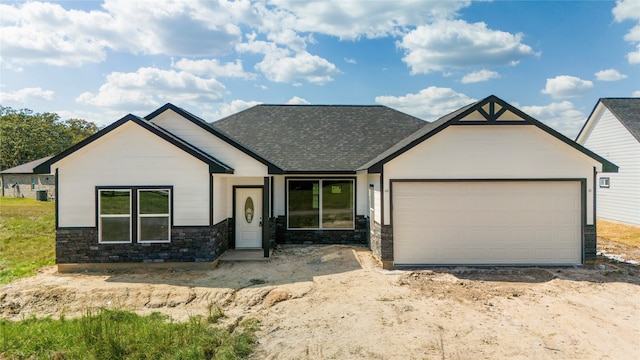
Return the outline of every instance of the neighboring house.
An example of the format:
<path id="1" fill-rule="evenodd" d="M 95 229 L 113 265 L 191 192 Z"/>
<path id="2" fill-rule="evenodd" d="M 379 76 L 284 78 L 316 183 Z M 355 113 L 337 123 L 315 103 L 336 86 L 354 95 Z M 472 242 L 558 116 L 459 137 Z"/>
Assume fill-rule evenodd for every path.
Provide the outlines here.
<path id="1" fill-rule="evenodd" d="M 39 172 L 56 173 L 58 185 L 56 250 L 57 264 L 139 262 L 211 262 L 227 249 L 263 249 L 266 258 L 272 243 L 336 243 L 368 245 L 385 268 L 406 265 L 576 265 L 596 259 L 593 182 L 596 172 L 618 171 L 615 165 L 492 95 L 430 123 L 382 106 L 258 105 L 211 124 L 169 103 L 144 118 L 128 115 L 38 167 Z"/>
<path id="2" fill-rule="evenodd" d="M 34 174 L 34 168 L 52 158 L 49 156 L 20 165 L 15 167 L 0 171 L 0 179 L 1 195 L 7 197 L 36 198 L 36 191 L 47 191 L 47 198 L 53 197 L 55 193 L 55 176 L 48 174 Z"/>
<path id="3" fill-rule="evenodd" d="M 599 174 L 597 181 L 597 217 L 640 226 L 640 98 L 600 98 L 581 130 L 576 141 L 593 151 L 604 156 L 620 167 L 619 173 L 611 174 Z"/>

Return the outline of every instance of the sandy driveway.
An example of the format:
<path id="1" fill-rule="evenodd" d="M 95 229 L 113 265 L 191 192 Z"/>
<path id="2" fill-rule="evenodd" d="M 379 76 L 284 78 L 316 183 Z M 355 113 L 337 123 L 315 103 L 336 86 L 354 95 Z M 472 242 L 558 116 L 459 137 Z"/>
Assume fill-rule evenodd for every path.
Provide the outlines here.
<path id="1" fill-rule="evenodd" d="M 498 268 L 494 269 L 454 268 L 409 271 L 385 271 L 378 267 L 367 249 L 343 246 L 279 248 L 269 263 L 224 263 L 209 271 L 164 271 L 128 273 L 59 275 L 53 267 L 44 269 L 39 275 L 0 287 L 0 313 L 3 318 L 18 319 L 31 315 L 74 316 L 91 307 L 119 307 L 145 313 L 157 311 L 169 314 L 175 319 L 186 319 L 189 315 L 207 314 L 207 307 L 215 301 L 225 307 L 225 322 L 234 323 L 247 316 L 260 319 L 259 344 L 254 357 L 258 359 L 483 359 L 625 359 L 640 358 L 640 267 L 600 260 L 605 269 L 569 268 Z"/>

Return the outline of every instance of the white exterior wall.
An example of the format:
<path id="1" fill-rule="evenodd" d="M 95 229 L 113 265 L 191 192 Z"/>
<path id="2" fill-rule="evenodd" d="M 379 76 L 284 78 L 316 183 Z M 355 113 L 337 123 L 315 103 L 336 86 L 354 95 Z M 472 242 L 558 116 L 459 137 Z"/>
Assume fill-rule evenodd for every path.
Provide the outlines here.
<path id="1" fill-rule="evenodd" d="M 97 186 L 173 186 L 173 222 L 175 226 L 205 226 L 209 224 L 209 166 L 145 129 L 132 122 L 128 122 L 58 162 L 52 164 L 52 171 L 59 170 L 58 193 L 59 227 L 95 227 L 96 209 L 95 199 Z"/>
<path id="2" fill-rule="evenodd" d="M 374 192 L 374 221 L 382 225 L 381 219 L 382 209 L 382 200 L 380 188 L 380 174 L 369 174 L 367 177 L 367 183 L 368 181 L 367 189 L 373 184 Z"/>
<path id="3" fill-rule="evenodd" d="M 390 224 L 390 179 L 518 179 L 583 178 L 587 179 L 587 224 L 593 224 L 593 169 L 601 170 L 600 163 L 534 126 L 518 125 L 470 126 L 450 126 L 442 131 L 384 165 L 384 224 Z"/>
<path id="4" fill-rule="evenodd" d="M 277 175 L 273 177 L 272 185 L 274 198 L 273 201 L 273 208 L 274 212 L 273 217 L 284 216 L 285 214 L 285 190 L 285 175 Z"/>
<path id="5" fill-rule="evenodd" d="M 267 176 L 268 171 L 267 166 L 248 155 L 176 113 L 170 110 L 168 110 L 154 118 L 151 122 L 174 134 L 190 144 L 205 152 L 234 169 L 234 175 L 239 176 Z"/>
<path id="6" fill-rule="evenodd" d="M 584 146 L 619 166 L 619 173 L 602 173 L 598 177 L 610 177 L 610 188 L 596 188 L 597 200 L 597 216 L 602 218 L 631 224 L 640 225 L 640 143 L 618 120 L 608 109 L 604 108 L 595 122 L 594 126 L 586 136 Z"/>

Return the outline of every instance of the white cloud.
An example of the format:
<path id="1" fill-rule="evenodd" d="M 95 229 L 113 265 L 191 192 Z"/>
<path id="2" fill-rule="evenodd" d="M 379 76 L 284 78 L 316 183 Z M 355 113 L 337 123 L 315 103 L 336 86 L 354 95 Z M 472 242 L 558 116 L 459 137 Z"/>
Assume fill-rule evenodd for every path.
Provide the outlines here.
<path id="1" fill-rule="evenodd" d="M 31 88 L 25 88 L 10 92 L 0 92 L 0 103 L 4 104 L 13 103 L 18 103 L 23 104 L 33 99 L 53 100 L 54 96 L 54 91 L 50 90 L 44 90 L 40 87 L 35 87 Z"/>
<path id="2" fill-rule="evenodd" d="M 307 100 L 303 98 L 297 97 L 299 96 L 295 96 L 293 97 L 287 101 L 287 104 L 294 105 L 306 105 L 311 103 Z"/>
<path id="3" fill-rule="evenodd" d="M 626 20 L 630 20 L 636 22 L 635 26 L 624 36 L 624 40 L 636 45 L 636 50 L 628 53 L 627 56 L 628 62 L 633 65 L 636 64 L 640 64 L 640 1 L 636 0 L 622 0 L 616 2 L 616 6 L 612 9 L 612 13 L 616 22 L 622 22 Z"/>
<path id="4" fill-rule="evenodd" d="M 627 57 L 629 64 L 636 65 L 636 64 L 640 64 L 640 43 L 638 46 L 637 44 L 636 50 L 627 54 Z"/>
<path id="5" fill-rule="evenodd" d="M 226 103 L 221 106 L 217 111 L 206 115 L 208 119 L 215 119 L 212 121 L 215 121 L 236 113 L 248 108 L 261 104 L 261 102 L 257 101 L 234 100 L 230 103 Z"/>
<path id="6" fill-rule="evenodd" d="M 555 98 L 569 98 L 578 96 L 587 92 L 593 88 L 593 83 L 588 80 L 583 80 L 577 77 L 564 75 L 546 79 L 546 86 L 541 92 L 541 93 L 550 95 Z"/>
<path id="7" fill-rule="evenodd" d="M 3 15 L 0 24 L 0 45 L 3 61 L 15 65 L 42 63 L 59 66 L 78 66 L 88 63 L 97 63 L 105 60 L 107 49 L 126 51 L 137 54 L 160 54 L 184 56 L 203 56 L 229 53 L 241 39 L 241 29 L 236 23 L 251 9 L 246 6 L 246 1 L 232 2 L 190 1 L 166 1 L 161 3 L 144 1 L 106 0 L 102 6 L 102 10 L 85 11 L 79 10 L 67 10 L 58 4 L 39 2 L 29 2 L 12 5 L 0 4 L 0 11 Z"/>
<path id="8" fill-rule="evenodd" d="M 478 71 L 466 74 L 461 81 L 463 83 L 473 83 L 487 81 L 494 78 L 498 78 L 501 76 L 496 72 L 483 69 L 483 70 Z"/>
<path id="9" fill-rule="evenodd" d="M 218 77 L 237 78 L 250 79 L 255 78 L 255 74 L 247 73 L 243 70 L 243 66 L 241 60 L 237 60 L 233 63 L 222 64 L 216 59 L 191 60 L 183 58 L 171 65 L 173 68 L 191 73 L 191 74 L 212 77 Z"/>
<path id="10" fill-rule="evenodd" d="M 606 69 L 608 70 L 603 70 L 595 73 L 597 80 L 602 81 L 616 81 L 624 79 L 628 77 L 627 75 L 622 74 L 616 70 L 614 69 Z"/>
<path id="11" fill-rule="evenodd" d="M 0 30 L 0 48 L 2 48 L 2 61 L 15 65 L 21 65 L 40 62 L 52 65 L 63 66 L 79 66 L 88 62 L 102 62 L 105 58 L 105 48 L 108 42 L 96 35 L 94 30 L 98 28 L 103 24 L 108 24 L 111 19 L 109 15 L 103 12 L 86 12 L 75 10 L 66 10 L 57 4 L 37 2 L 27 2 L 15 6 L 11 5 L 0 4 L 1 21 Z"/>
<path id="12" fill-rule="evenodd" d="M 640 90 L 637 90 L 632 93 L 632 97 L 640 97 Z"/>
<path id="13" fill-rule="evenodd" d="M 311 83 L 320 85 L 333 80 L 332 76 L 340 73 L 337 67 L 326 59 L 304 52 L 299 53 L 292 57 L 275 57 L 265 56 L 264 60 L 255 66 L 259 70 L 271 81 L 289 83 L 301 79 Z"/>
<path id="14" fill-rule="evenodd" d="M 436 19 L 449 18 L 455 15 L 457 11 L 470 5 L 471 1 L 417 1 L 407 0 L 385 1 L 345 1 L 341 0 L 321 1 L 273 0 L 269 3 L 278 7 L 272 11 L 277 13 L 277 18 L 279 23 L 300 32 L 312 32 L 334 36 L 344 40 L 354 40 L 361 37 L 376 38 L 400 34 L 408 26 L 420 24 Z"/>
<path id="15" fill-rule="evenodd" d="M 451 112 L 476 101 L 476 99 L 471 98 L 464 94 L 456 92 L 453 89 L 436 87 L 432 86 L 422 90 L 415 94 L 409 94 L 402 96 L 377 96 L 374 102 L 394 108 L 398 110 L 429 121 L 432 121 Z"/>
<path id="16" fill-rule="evenodd" d="M 157 106 L 166 101 L 177 102 L 197 103 L 199 101 L 209 101 L 221 98 L 225 89 L 223 85 L 213 78 L 203 78 L 183 71 L 165 70 L 145 66 L 132 73 L 114 72 L 108 75 L 106 83 L 101 86 L 97 94 L 86 92 L 81 94 L 75 101 L 81 104 L 113 108 L 128 108 L 132 106 Z"/>
<path id="17" fill-rule="evenodd" d="M 396 45 L 406 51 L 403 60 L 411 69 L 411 74 L 427 73 L 434 71 L 443 71 L 448 68 L 463 68 L 472 66 L 493 65 L 514 65 L 524 58 L 538 55 L 531 47 L 522 43 L 522 34 L 514 34 L 490 29 L 482 22 L 471 24 L 461 20 L 453 20 L 449 21 L 437 21 L 432 24 L 419 26 L 405 35 Z"/>
<path id="18" fill-rule="evenodd" d="M 344 58 L 344 61 L 350 64 L 357 64 L 357 61 L 355 59 L 351 58 Z"/>
<path id="19" fill-rule="evenodd" d="M 573 140 L 584 123 L 586 116 L 580 111 L 575 108 L 574 104 L 568 101 L 561 101 L 542 106 L 521 106 L 520 109 L 529 115 L 562 133 Z"/>

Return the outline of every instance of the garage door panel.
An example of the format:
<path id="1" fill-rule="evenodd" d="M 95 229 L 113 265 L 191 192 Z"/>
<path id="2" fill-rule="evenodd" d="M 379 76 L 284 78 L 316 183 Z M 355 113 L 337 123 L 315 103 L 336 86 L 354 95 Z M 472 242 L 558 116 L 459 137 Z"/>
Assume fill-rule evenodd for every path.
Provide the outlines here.
<path id="1" fill-rule="evenodd" d="M 402 182 L 393 184 L 394 260 L 396 264 L 581 264 L 581 209 L 580 181 L 544 181 L 488 182 Z"/>

